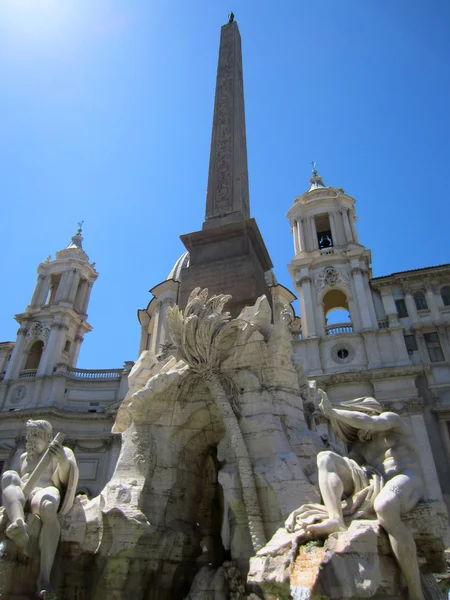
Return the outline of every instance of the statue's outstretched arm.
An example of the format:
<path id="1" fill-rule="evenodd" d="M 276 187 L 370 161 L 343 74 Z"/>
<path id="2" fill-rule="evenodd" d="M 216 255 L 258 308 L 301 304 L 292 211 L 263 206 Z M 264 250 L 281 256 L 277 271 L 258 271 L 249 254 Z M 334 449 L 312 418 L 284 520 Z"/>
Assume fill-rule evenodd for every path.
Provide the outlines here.
<path id="1" fill-rule="evenodd" d="M 370 416 L 364 413 L 357 411 L 350 411 L 343 409 L 332 409 L 334 416 L 340 421 L 356 428 L 375 431 L 384 431 L 392 429 L 398 429 L 402 428 L 402 420 L 396 413 L 387 412 L 374 416 Z"/>

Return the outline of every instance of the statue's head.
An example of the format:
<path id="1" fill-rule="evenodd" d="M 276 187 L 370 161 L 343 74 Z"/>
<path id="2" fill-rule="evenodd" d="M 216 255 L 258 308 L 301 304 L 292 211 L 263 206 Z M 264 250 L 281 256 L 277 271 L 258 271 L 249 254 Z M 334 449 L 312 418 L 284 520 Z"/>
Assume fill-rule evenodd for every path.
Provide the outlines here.
<path id="1" fill-rule="evenodd" d="M 45 450 L 52 439 L 52 426 L 48 421 L 42 420 L 28 420 L 26 424 L 26 449 L 28 454 L 40 454 L 45 451 Z"/>

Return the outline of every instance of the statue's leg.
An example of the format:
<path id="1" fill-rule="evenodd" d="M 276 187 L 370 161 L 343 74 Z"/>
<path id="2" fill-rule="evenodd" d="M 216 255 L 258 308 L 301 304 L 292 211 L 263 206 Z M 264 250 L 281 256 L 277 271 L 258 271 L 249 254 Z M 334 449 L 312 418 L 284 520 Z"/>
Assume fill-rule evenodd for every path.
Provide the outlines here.
<path id="1" fill-rule="evenodd" d="M 354 487 L 353 479 L 351 470 L 348 464 L 342 457 L 335 453 L 330 451 L 323 451 L 318 454 L 317 459 L 319 488 L 321 493 L 323 502 L 328 512 L 329 518 L 322 521 L 321 523 L 310 525 L 306 528 L 307 533 L 312 536 L 327 536 L 331 533 L 346 529 L 343 516 L 341 502 L 343 495 L 349 496 L 353 493 Z"/>
<path id="2" fill-rule="evenodd" d="M 25 498 L 22 490 L 20 477 L 16 471 L 6 471 L 2 477 L 2 496 L 7 515 L 10 523 L 6 530 L 6 534 L 20 549 L 25 550 L 29 540 L 25 522 L 24 512 Z"/>
<path id="3" fill-rule="evenodd" d="M 60 526 L 57 517 L 57 512 L 60 500 L 60 494 L 58 489 L 54 487 L 48 487 L 37 492 L 33 498 L 31 504 L 31 508 L 32 512 L 40 516 L 42 523 L 42 527 L 39 540 L 40 556 L 40 573 L 38 581 L 38 593 L 45 591 L 49 592 L 53 589 L 50 584 L 50 576 L 60 536 Z"/>
<path id="4" fill-rule="evenodd" d="M 402 572 L 408 587 L 409 600 L 424 600 L 421 586 L 420 573 L 417 561 L 416 546 L 413 537 L 401 520 L 401 516 L 413 508 L 420 498 L 422 494 L 420 478 L 413 474 L 413 476 L 399 475 L 389 481 L 375 500 L 374 508 L 380 523 L 388 534 L 393 552 Z"/>

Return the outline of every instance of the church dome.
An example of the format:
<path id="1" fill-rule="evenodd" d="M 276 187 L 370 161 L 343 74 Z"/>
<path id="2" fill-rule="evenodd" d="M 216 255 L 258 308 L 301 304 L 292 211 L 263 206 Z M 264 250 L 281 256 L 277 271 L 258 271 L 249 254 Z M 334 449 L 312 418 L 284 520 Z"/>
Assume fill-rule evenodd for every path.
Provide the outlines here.
<path id="1" fill-rule="evenodd" d="M 317 174 L 319 173 L 314 169 L 312 172 L 313 176 L 310 179 L 310 186 L 308 192 L 314 191 L 314 190 L 327 188 L 327 187 L 324 183 L 321 176 Z"/>
<path id="2" fill-rule="evenodd" d="M 181 269 L 188 267 L 190 262 L 190 256 L 188 251 L 187 251 L 181 255 L 179 259 L 178 259 L 169 273 L 166 279 L 168 280 L 172 279 L 176 281 L 181 281 Z"/>

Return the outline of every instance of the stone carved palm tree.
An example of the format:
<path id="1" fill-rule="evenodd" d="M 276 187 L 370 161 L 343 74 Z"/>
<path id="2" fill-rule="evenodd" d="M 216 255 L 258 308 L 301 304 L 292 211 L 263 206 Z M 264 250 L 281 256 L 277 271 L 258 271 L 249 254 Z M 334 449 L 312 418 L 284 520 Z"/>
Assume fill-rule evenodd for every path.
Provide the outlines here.
<path id="1" fill-rule="evenodd" d="M 176 306 L 169 308 L 167 316 L 172 339 L 181 357 L 190 367 L 182 388 L 181 402 L 185 402 L 190 387 L 200 379 L 204 381 L 221 414 L 235 452 L 242 490 L 253 547 L 256 552 L 265 545 L 266 541 L 261 512 L 251 460 L 239 423 L 239 413 L 233 381 L 220 371 L 221 362 L 230 355 L 238 334 L 249 323 L 238 319 L 230 320 L 230 314 L 222 311 L 231 295 L 219 295 L 208 298 L 208 289 L 195 288 L 190 296 L 184 313 Z"/>

